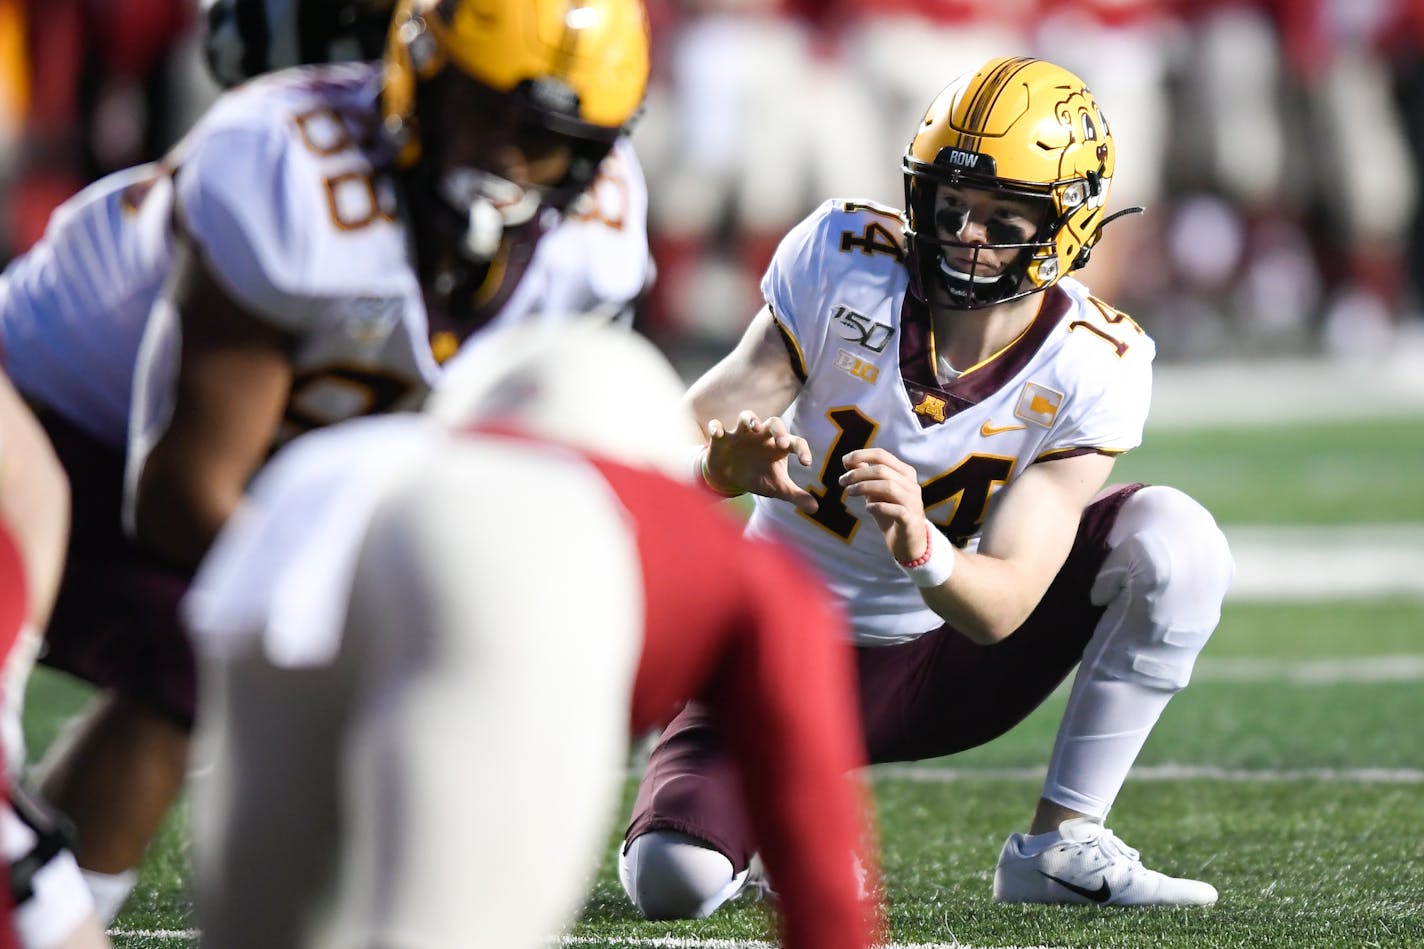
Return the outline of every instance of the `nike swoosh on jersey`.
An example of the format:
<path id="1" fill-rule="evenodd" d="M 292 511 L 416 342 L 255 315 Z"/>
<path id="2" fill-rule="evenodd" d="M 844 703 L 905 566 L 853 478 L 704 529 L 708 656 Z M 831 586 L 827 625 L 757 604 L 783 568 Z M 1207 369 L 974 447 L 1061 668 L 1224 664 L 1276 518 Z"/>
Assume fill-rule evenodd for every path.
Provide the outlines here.
<path id="1" fill-rule="evenodd" d="M 1111 891 L 1104 876 L 1099 887 L 1095 889 L 1088 889 L 1039 870 L 1040 874 L 1069 890 L 1097 903 L 1103 904 L 1108 902 L 1111 898 Z"/>
<path id="2" fill-rule="evenodd" d="M 992 426 L 989 421 L 985 421 L 981 427 L 980 432 L 981 436 L 987 437 L 1006 432 L 1025 429 L 1027 425 Z"/>

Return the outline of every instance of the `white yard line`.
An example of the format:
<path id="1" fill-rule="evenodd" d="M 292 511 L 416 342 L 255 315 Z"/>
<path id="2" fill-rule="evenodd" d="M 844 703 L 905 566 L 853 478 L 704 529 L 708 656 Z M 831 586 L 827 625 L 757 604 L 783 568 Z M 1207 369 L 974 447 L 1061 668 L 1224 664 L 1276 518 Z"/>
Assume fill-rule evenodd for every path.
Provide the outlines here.
<path id="1" fill-rule="evenodd" d="M 1383 595 L 1424 596 L 1424 524 L 1347 525 L 1330 527 L 1274 527 L 1239 525 L 1224 527 L 1238 569 L 1227 598 L 1236 601 L 1290 600 L 1321 600 Z"/>
<path id="2" fill-rule="evenodd" d="M 1158 365 L 1154 371 L 1154 391 L 1147 432 L 1199 428 L 1259 428 L 1334 421 L 1424 418 L 1424 324 L 1402 336 L 1387 357 L 1365 360 L 1283 359 Z M 1237 577 L 1229 595 L 1232 600 L 1317 600 L 1357 596 L 1424 595 L 1424 524 L 1327 528 L 1265 528 L 1238 526 L 1226 528 L 1237 563 Z"/>
<path id="3" fill-rule="evenodd" d="M 160 930 L 120 929 L 116 928 L 107 930 L 109 937 L 138 938 L 161 941 L 178 940 L 188 941 L 197 939 L 200 934 L 198 930 Z"/>
<path id="4" fill-rule="evenodd" d="M 1177 364 L 1159 363 L 1154 368 L 1154 387 L 1148 431 L 1189 428 L 1250 427 L 1317 422 L 1395 418 L 1418 418 L 1424 415 L 1424 374 L 1418 371 L 1424 356 L 1424 339 L 1417 335 L 1401 341 L 1388 357 L 1368 360 L 1284 359 Z"/>
<path id="5" fill-rule="evenodd" d="M 1153 781 L 1209 780 L 1237 783 L 1258 782 L 1284 783 L 1310 781 L 1377 784 L 1424 784 L 1424 769 L 1408 768 L 1370 768 L 1237 769 L 1206 765 L 1187 765 L 1167 764 L 1155 766 L 1136 766 L 1131 771 L 1132 782 Z M 908 764 L 873 765 L 868 771 L 872 777 L 919 783 L 942 783 L 977 780 L 1042 780 L 1047 772 L 1044 767 L 986 768 L 963 768 Z"/>
<path id="6" fill-rule="evenodd" d="M 1323 685 L 1353 683 L 1424 682 L 1424 655 L 1405 654 L 1365 657 L 1286 661 L 1268 658 L 1200 659 L 1193 673 L 1192 682 L 1284 683 L 1302 685 Z"/>
<path id="7" fill-rule="evenodd" d="M 551 942 L 551 946 L 570 947 L 608 947 L 612 949 L 733 949 L 777 949 L 778 944 L 764 941 L 747 940 L 703 939 L 683 937 L 586 937 L 564 936 Z M 112 929 L 107 933 L 112 937 L 139 938 L 160 941 L 192 941 L 199 937 L 198 930 L 142 930 Z M 975 949 L 975 947 L 958 942 L 948 943 L 891 943 L 879 944 L 878 949 Z M 1011 949 L 1064 949 L 1062 947 L 1032 946 L 1028 947 L 1011 947 Z"/>
<path id="8" fill-rule="evenodd" d="M 658 949 L 778 949 L 778 944 L 769 942 L 717 939 L 700 940 L 695 938 L 661 937 L 629 938 L 585 938 L 565 937 L 556 944 L 567 947 L 630 947 L 654 947 Z M 879 949 L 976 949 L 972 946 L 958 942 L 948 943 L 893 943 L 877 944 Z M 1062 947 L 1033 946 L 1029 947 L 1010 947 L 1010 949 L 1062 949 Z"/>

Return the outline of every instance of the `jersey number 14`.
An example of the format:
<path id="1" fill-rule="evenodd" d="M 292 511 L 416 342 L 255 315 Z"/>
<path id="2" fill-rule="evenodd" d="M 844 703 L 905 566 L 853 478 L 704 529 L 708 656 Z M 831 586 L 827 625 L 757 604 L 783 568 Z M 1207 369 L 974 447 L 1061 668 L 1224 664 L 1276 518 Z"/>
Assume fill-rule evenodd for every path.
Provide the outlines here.
<path id="1" fill-rule="evenodd" d="M 1018 460 L 1011 457 L 973 453 L 968 455 L 952 468 L 921 482 L 921 493 L 926 514 L 956 546 L 962 547 L 980 529 L 994 485 L 1007 484 Z M 847 508 L 845 490 L 839 481 L 845 470 L 842 460 L 847 453 L 869 446 L 880 426 L 854 406 L 830 409 L 826 416 L 839 432 L 826 456 L 819 478 L 822 487 L 807 489 L 819 502 L 815 514 L 802 514 L 848 543 L 860 525 L 860 520 Z M 949 517 L 940 521 L 933 516 L 936 509 L 948 505 Z"/>

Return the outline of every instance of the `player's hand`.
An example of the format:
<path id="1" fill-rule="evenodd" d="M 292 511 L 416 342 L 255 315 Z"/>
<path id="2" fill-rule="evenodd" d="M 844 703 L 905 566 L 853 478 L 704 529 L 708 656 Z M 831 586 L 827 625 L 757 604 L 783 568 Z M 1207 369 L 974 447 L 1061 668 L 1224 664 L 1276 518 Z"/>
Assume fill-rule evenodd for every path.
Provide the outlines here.
<path id="1" fill-rule="evenodd" d="M 808 514 L 818 509 L 816 499 L 792 480 L 788 473 L 789 458 L 794 456 L 801 465 L 808 466 L 813 462 L 810 448 L 804 438 L 790 434 L 783 420 L 774 416 L 762 421 L 752 411 L 741 412 L 730 431 L 717 419 L 709 420 L 707 427 L 708 441 L 707 470 L 710 483 L 716 488 L 731 492 L 744 491 L 790 502 Z"/>
<path id="2" fill-rule="evenodd" d="M 896 560 L 905 563 L 914 561 L 925 555 L 927 544 L 926 519 L 920 486 L 915 469 L 883 448 L 866 448 L 850 452 L 842 458 L 846 472 L 839 480 L 847 495 L 865 498 L 867 512 L 872 516 L 884 535 L 887 546 Z"/>

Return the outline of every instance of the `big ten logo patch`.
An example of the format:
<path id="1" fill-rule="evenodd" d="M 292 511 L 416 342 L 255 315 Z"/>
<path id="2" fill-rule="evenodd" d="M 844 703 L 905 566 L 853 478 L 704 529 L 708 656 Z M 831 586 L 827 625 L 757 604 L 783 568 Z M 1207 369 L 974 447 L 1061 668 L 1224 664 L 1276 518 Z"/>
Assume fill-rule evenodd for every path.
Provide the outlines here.
<path id="1" fill-rule="evenodd" d="M 894 333 L 893 327 L 873 320 L 841 304 L 832 309 L 831 318 L 841 339 L 876 353 L 883 352 Z"/>
<path id="2" fill-rule="evenodd" d="M 880 370 L 873 364 L 865 361 L 846 350 L 840 348 L 837 352 L 834 364 L 837 368 L 867 383 L 873 383 L 877 381 Z"/>

